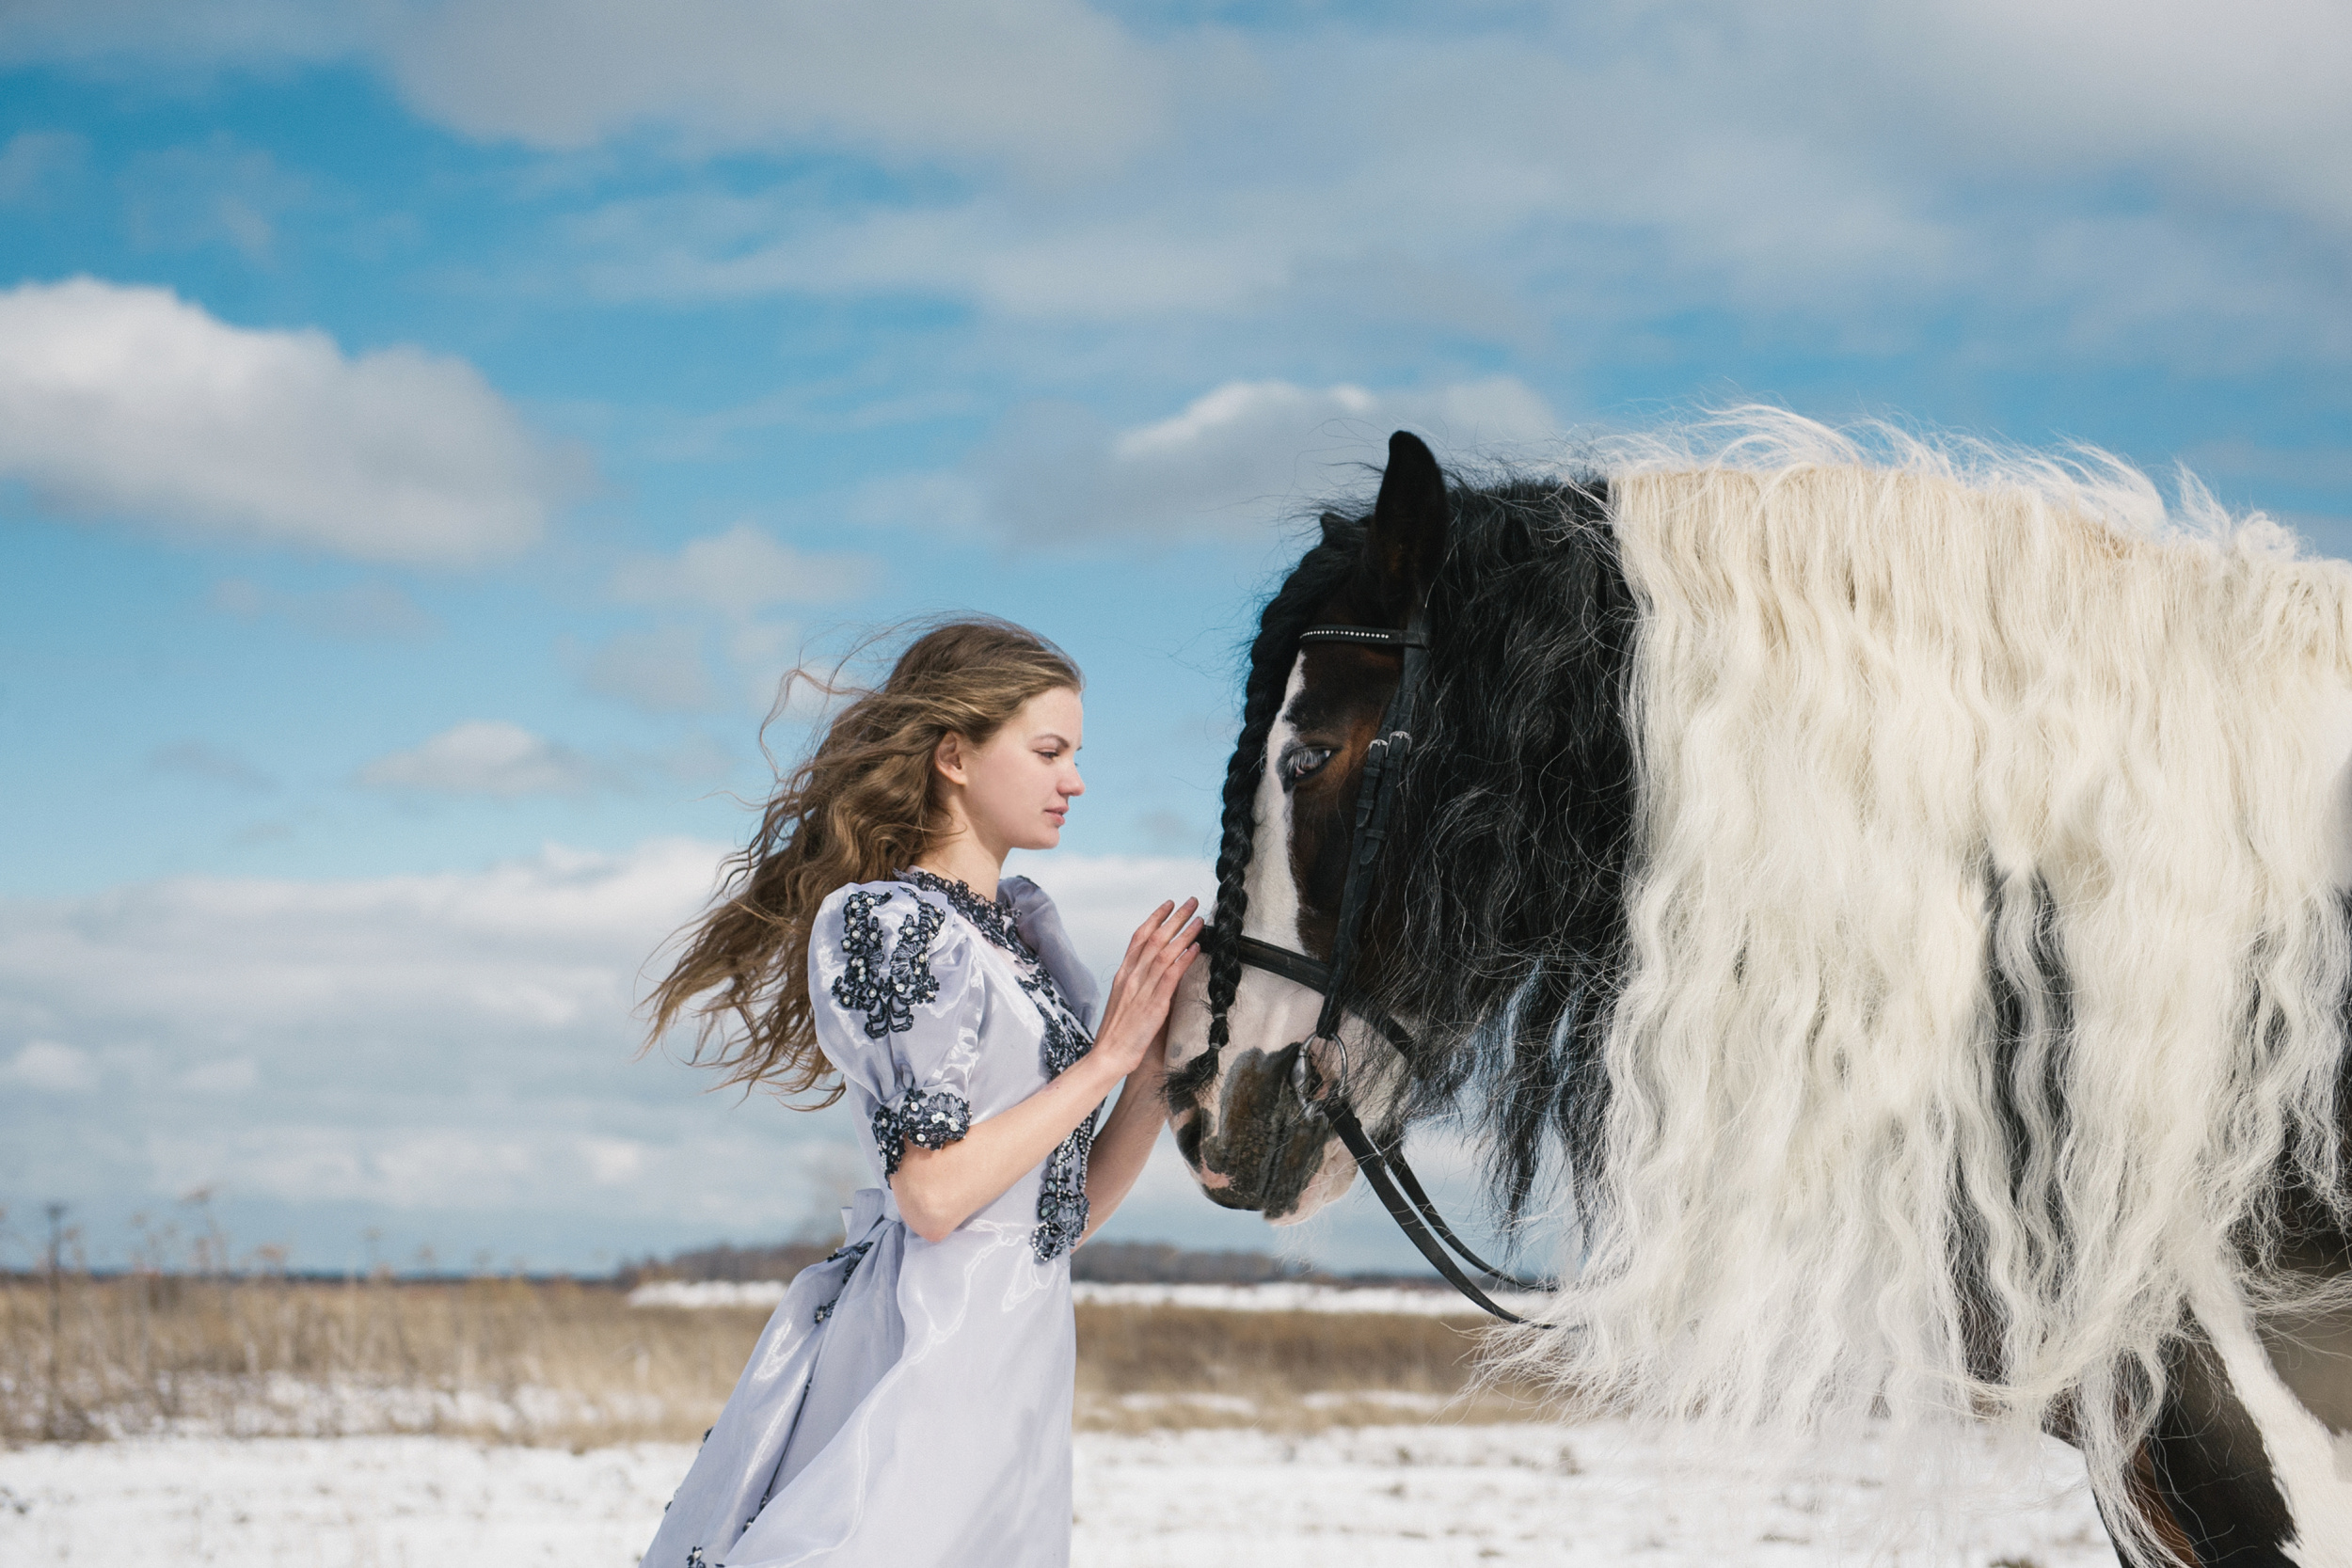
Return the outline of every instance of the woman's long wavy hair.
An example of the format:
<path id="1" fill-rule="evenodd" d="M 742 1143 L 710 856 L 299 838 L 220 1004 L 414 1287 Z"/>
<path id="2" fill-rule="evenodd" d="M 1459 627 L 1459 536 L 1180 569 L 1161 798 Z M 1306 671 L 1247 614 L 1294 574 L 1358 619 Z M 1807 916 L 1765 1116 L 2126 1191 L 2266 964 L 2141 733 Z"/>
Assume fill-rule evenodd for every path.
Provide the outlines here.
<path id="1" fill-rule="evenodd" d="M 852 696 L 805 758 L 778 783 L 750 845 L 729 860 L 720 895 L 685 934 L 685 950 L 651 996 L 650 1039 L 658 1039 L 689 1012 L 699 1021 L 691 1062 L 721 1069 L 723 1085 L 766 1086 L 785 1098 L 818 1095 L 802 1108 L 817 1109 L 837 1101 L 842 1088 L 817 1043 L 806 979 L 811 926 L 821 900 L 843 884 L 883 879 L 920 859 L 939 827 L 932 757 L 949 734 L 982 746 L 1026 703 L 1048 690 L 1083 689 L 1079 668 L 1058 647 L 1019 626 L 991 618 L 941 624 L 913 641 L 880 689 L 858 692 L 799 670 L 788 680 L 807 680 L 830 697 Z"/>

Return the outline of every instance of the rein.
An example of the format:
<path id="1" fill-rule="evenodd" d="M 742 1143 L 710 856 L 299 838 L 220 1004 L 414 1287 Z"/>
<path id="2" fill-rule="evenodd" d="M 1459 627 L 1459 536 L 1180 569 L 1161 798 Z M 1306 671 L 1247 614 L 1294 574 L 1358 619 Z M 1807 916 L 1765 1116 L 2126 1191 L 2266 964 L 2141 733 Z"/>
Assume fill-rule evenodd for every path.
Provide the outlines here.
<path id="1" fill-rule="evenodd" d="M 1481 1259 L 1447 1225 L 1404 1156 L 1401 1135 L 1395 1148 L 1383 1148 L 1366 1132 L 1346 1098 L 1346 1051 L 1338 1030 L 1351 1009 L 1406 1055 L 1416 1044 L 1410 1031 L 1375 1005 L 1343 1003 L 1353 972 L 1371 877 L 1412 740 L 1405 723 L 1425 675 L 1428 642 L 1423 611 L 1417 606 L 1404 630 L 1314 625 L 1301 633 L 1298 641 L 1402 649 L 1403 673 L 1380 721 L 1381 734 L 1367 750 L 1330 961 L 1324 961 L 1243 934 L 1236 939 L 1241 963 L 1279 976 L 1323 995 L 1314 1032 L 1294 1045 L 1293 1085 L 1307 1112 L 1327 1123 L 1348 1150 L 1383 1206 L 1408 1240 L 1455 1290 L 1483 1310 L 1506 1323 L 1529 1323 L 1495 1303 L 1456 1263 L 1454 1255 L 1497 1283 L 1534 1291 L 1547 1287 L 1508 1274 Z M 1319 1098 L 1314 1092 L 1311 1045 L 1325 1041 L 1339 1056 L 1339 1076 Z"/>

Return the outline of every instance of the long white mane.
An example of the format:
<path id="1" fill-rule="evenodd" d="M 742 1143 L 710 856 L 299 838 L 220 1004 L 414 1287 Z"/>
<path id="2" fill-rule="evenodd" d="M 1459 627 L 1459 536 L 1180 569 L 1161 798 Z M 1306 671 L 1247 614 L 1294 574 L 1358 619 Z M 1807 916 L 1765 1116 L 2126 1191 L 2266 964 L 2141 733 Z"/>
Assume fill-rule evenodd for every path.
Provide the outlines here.
<path id="1" fill-rule="evenodd" d="M 1617 451 L 1609 474 L 1621 558 L 1645 614 L 1631 689 L 1645 818 L 1629 911 L 1632 965 L 1613 1022 L 1602 1221 L 1554 1315 L 1574 1331 L 1522 1335 L 1518 1351 L 1588 1392 L 1657 1414 L 1811 1429 L 1883 1410 L 1913 1421 L 1963 1413 L 2075 1432 L 2102 1497 L 2118 1501 L 2185 1313 L 2242 1312 L 2265 1283 L 2230 1243 L 2260 1228 L 2283 1167 L 2340 1197 L 2337 1101 L 2348 953 L 2338 823 L 2352 727 L 2352 566 L 2297 557 L 2291 536 L 2261 517 L 2232 521 L 2194 485 L 2172 515 L 2144 477 L 2097 453 L 2069 464 L 1945 451 L 1899 439 L 1892 463 L 1785 416 L 1698 461 L 1653 447 Z"/>

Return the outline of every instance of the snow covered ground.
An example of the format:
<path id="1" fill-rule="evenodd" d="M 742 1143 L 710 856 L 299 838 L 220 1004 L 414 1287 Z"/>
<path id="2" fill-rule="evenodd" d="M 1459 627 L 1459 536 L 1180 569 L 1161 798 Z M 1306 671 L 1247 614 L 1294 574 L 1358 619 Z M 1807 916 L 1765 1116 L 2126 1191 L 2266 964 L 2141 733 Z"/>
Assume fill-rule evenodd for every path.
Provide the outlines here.
<path id="1" fill-rule="evenodd" d="M 1896 1475 L 1873 1450 L 1781 1465 L 1755 1456 L 1700 1455 L 1613 1423 L 1371 1427 L 1291 1438 L 1244 1430 L 1077 1438 L 1077 1568 L 1199 1568 L 1202 1563 L 1311 1568 L 1435 1568 L 1518 1562 L 1592 1568 L 1735 1568 L 1826 1563 L 2106 1568 L 2114 1562 L 2070 1457 L 2055 1444 L 1998 1463 L 1972 1444 L 1957 1445 L 1940 1486 Z M 427 1437 L 328 1439 L 162 1439 L 0 1452 L 0 1562 L 13 1568 L 66 1563 L 311 1568 L 630 1568 L 691 1453 L 684 1446 L 648 1445 L 576 1453 Z M 1939 1527 L 1917 1505 L 1937 1491 L 1950 1503 Z"/>

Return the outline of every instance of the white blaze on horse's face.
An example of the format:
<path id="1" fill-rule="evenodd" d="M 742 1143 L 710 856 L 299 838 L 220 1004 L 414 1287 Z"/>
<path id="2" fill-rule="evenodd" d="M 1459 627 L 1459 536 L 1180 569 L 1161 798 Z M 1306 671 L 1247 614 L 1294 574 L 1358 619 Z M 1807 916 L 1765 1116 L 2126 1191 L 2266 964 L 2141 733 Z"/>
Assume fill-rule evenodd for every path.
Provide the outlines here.
<path id="1" fill-rule="evenodd" d="M 1297 738 L 1291 713 L 1305 683 L 1303 656 L 1294 664 L 1279 716 L 1268 736 L 1255 803 L 1253 853 L 1244 880 L 1248 898 L 1243 934 L 1293 952 L 1303 951 L 1299 927 L 1301 901 L 1291 861 L 1292 795 L 1282 785 L 1279 762 Z M 1244 968 L 1230 1009 L 1225 1063 L 1252 1047 L 1272 1053 L 1312 1034 L 1322 1006 L 1322 993 L 1261 969 Z M 1386 1040 L 1352 1017 L 1341 1028 L 1345 1062 L 1327 1043 L 1315 1046 L 1315 1064 L 1326 1084 L 1344 1080 L 1359 1117 L 1368 1127 L 1381 1124 L 1402 1087 L 1402 1062 Z M 1171 1022 L 1168 1056 L 1171 1071 L 1204 1052 L 1208 1026 L 1207 963 L 1195 964 L 1181 985 Z M 1271 1220 L 1278 1225 L 1296 1224 L 1339 1196 L 1356 1173 L 1353 1160 L 1337 1138 L 1329 1136 L 1323 1162 L 1293 1211 Z M 1199 1115 L 1214 1118 L 1222 1103 L 1223 1071 L 1202 1092 Z M 1206 1187 L 1230 1184 L 1218 1173 L 1194 1170 Z"/>

